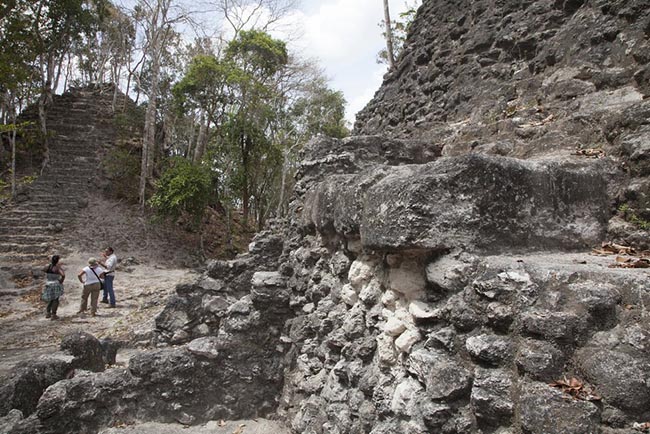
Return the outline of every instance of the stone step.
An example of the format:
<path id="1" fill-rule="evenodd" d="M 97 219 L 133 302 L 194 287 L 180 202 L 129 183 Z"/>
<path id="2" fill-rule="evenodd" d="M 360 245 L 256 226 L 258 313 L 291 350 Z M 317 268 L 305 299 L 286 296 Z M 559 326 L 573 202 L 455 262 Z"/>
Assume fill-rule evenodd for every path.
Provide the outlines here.
<path id="1" fill-rule="evenodd" d="M 55 196 L 61 198 L 61 195 L 72 193 L 80 193 L 86 191 L 95 184 L 88 182 L 88 179 L 84 178 L 85 179 L 74 181 L 63 181 L 53 182 L 49 184 L 45 184 L 34 186 L 30 192 L 34 195 L 46 195 Z"/>
<path id="2" fill-rule="evenodd" d="M 43 234 L 3 234 L 0 238 L 0 242 L 11 243 L 15 243 L 25 245 L 29 244 L 33 245 L 36 244 L 47 243 L 51 241 L 53 235 L 50 233 Z"/>
<path id="3" fill-rule="evenodd" d="M 49 224 L 57 224 L 57 223 L 65 225 L 70 221 L 64 217 L 40 216 L 31 216 L 26 218 L 14 217 L 10 217 L 0 216 L 0 227 L 5 226 L 9 227 L 26 226 L 46 226 Z"/>
<path id="4" fill-rule="evenodd" d="M 46 253 L 42 253 L 36 254 L 33 253 L 29 254 L 21 254 L 13 253 L 11 254 L 6 254 L 0 255 L 0 264 L 18 263 L 22 265 L 26 263 L 40 263 L 47 264 L 50 260 L 50 255 Z"/>
<path id="5" fill-rule="evenodd" d="M 30 226 L 20 225 L 22 226 L 12 225 L 3 225 L 0 221 L 0 240 L 6 234 L 36 235 L 48 233 L 52 233 L 52 229 L 47 226 L 35 226 L 37 225 Z"/>
<path id="6" fill-rule="evenodd" d="M 27 218 L 31 216 L 35 216 L 46 215 L 50 216 L 55 215 L 62 218 L 71 216 L 75 216 L 73 212 L 65 209 L 60 209 L 52 208 L 46 209 L 43 207 L 35 209 L 17 208 L 11 209 L 6 212 L 1 212 L 0 216 L 5 217 L 12 217 Z"/>
<path id="7" fill-rule="evenodd" d="M 0 240 L 0 253 L 7 253 L 12 254 L 16 253 L 21 254 L 44 254 L 51 250 L 51 247 L 49 243 L 27 244 L 18 243 L 2 242 Z"/>
<path id="8" fill-rule="evenodd" d="M 57 156 L 51 157 L 48 168 L 53 167 L 54 164 L 60 165 L 64 165 L 68 168 L 77 166 L 77 163 L 81 163 L 86 162 L 91 163 L 95 163 L 99 162 L 99 158 L 96 154 L 90 153 L 79 154 L 77 153 L 72 153 L 68 154 L 57 154 Z"/>
<path id="9" fill-rule="evenodd" d="M 85 178 L 94 176 L 97 172 L 97 168 L 86 166 L 88 165 L 82 165 L 76 168 L 66 167 L 65 168 L 55 162 L 50 162 L 51 165 L 44 171 L 43 178 L 60 179 L 66 179 Z"/>
<path id="10" fill-rule="evenodd" d="M 64 211 L 70 213 L 70 211 L 60 209 L 64 206 L 69 206 L 63 203 L 61 199 L 53 199 L 50 195 L 45 198 L 37 199 L 33 197 L 30 197 L 30 200 L 26 202 L 20 204 L 21 210 L 25 212 L 30 212 L 37 211 L 45 213 L 59 213 Z M 72 217 L 75 214 L 71 213 Z"/>

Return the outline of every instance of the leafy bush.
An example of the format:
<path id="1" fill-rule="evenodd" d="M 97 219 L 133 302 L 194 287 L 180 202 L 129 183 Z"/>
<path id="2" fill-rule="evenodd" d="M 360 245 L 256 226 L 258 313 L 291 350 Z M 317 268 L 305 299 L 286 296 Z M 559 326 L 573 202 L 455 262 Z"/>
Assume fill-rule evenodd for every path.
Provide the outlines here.
<path id="1" fill-rule="evenodd" d="M 157 215 L 162 218 L 171 217 L 178 217 L 181 213 L 186 212 L 193 216 L 195 223 L 199 223 L 209 202 L 212 189 L 211 175 L 208 168 L 202 165 L 196 165 L 181 157 L 175 157 L 170 160 L 170 165 L 164 172 L 161 177 L 156 183 L 156 191 L 149 201 L 150 205 L 155 208 Z"/>

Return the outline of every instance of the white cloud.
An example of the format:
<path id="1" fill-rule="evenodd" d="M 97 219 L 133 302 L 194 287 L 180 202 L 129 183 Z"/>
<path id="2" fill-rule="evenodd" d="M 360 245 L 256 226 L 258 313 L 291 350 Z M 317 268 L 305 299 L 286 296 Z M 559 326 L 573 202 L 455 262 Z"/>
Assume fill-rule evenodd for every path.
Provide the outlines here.
<path id="1" fill-rule="evenodd" d="M 383 6 L 381 1 L 373 0 L 304 0 L 305 11 L 298 11 L 290 19 L 295 23 L 292 27 L 303 36 L 294 44 L 305 56 L 318 59 L 330 78 L 332 87 L 343 92 L 348 102 L 346 118 L 353 123 L 355 114 L 367 104 L 382 82 L 382 77 L 386 70 L 386 66 L 376 64 L 376 55 L 385 45 L 378 23 L 383 19 Z M 396 17 L 405 9 L 405 0 L 390 0 L 391 16 Z"/>

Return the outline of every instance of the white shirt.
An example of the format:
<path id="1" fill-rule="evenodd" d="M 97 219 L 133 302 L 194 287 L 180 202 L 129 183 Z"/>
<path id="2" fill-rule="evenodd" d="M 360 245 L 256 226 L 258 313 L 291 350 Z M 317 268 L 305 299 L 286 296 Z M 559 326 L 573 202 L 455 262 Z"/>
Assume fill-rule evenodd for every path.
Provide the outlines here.
<path id="1" fill-rule="evenodd" d="M 84 283 L 84 285 L 88 285 L 99 282 L 98 276 L 102 275 L 101 274 L 101 273 L 105 273 L 105 270 L 99 265 L 94 268 L 94 274 L 89 265 L 83 268 L 83 270 L 86 275 L 86 279 Z M 96 274 L 97 276 L 94 275 Z"/>
<path id="2" fill-rule="evenodd" d="M 117 263 L 117 258 L 115 254 L 113 253 L 106 259 L 105 264 L 108 272 L 114 273 Z"/>

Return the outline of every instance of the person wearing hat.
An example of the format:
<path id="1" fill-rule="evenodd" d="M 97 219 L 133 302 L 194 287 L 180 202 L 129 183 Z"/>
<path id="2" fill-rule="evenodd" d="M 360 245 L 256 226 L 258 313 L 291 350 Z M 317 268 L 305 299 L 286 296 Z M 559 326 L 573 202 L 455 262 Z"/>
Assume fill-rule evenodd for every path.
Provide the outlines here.
<path id="1" fill-rule="evenodd" d="M 101 267 L 100 267 L 96 258 L 89 258 L 88 265 L 82 269 L 78 275 L 79 281 L 84 285 L 82 293 L 81 303 L 79 313 L 84 313 L 87 309 L 88 299 L 89 295 L 91 299 L 91 315 L 95 317 L 97 309 L 99 296 L 102 285 L 101 279 L 103 279 L 105 275 L 105 270 Z"/>

